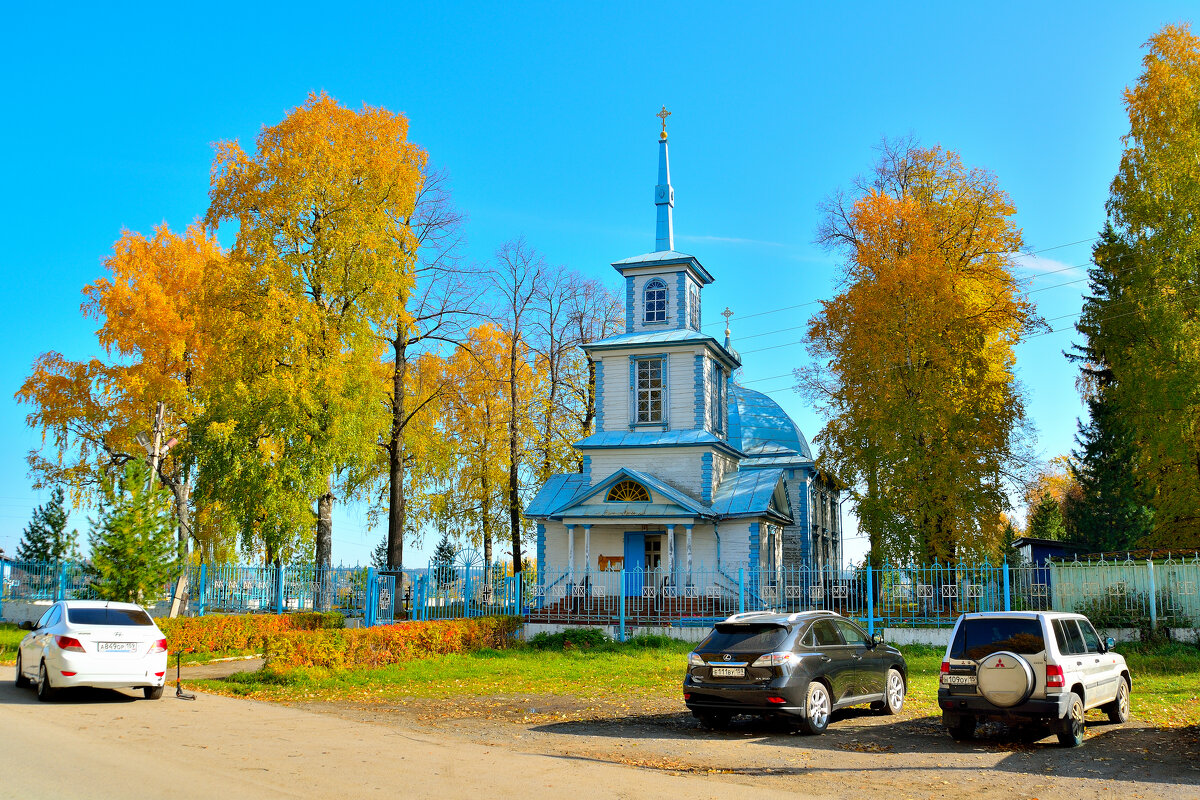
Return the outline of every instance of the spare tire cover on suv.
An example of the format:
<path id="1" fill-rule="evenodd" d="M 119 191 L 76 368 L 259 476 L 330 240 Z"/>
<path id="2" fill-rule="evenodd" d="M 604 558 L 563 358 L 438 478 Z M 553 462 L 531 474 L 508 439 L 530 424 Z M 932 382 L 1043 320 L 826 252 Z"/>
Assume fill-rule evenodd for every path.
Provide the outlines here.
<path id="1" fill-rule="evenodd" d="M 1009 708 L 1024 702 L 1032 693 L 1035 686 L 1034 672 L 1028 661 L 1020 655 L 1010 651 L 1001 651 L 992 654 L 980 661 L 977 668 L 977 683 L 980 694 L 996 707 Z"/>

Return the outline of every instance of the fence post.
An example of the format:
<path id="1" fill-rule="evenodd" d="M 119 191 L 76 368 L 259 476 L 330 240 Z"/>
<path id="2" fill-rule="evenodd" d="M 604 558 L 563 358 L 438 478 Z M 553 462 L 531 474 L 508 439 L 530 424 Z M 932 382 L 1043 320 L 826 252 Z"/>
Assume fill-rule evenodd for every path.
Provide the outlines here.
<path id="1" fill-rule="evenodd" d="M 867 605 L 867 612 L 868 632 L 872 637 L 874 634 L 874 609 L 873 586 L 872 569 L 869 560 L 866 561 L 866 583 Z"/>
<path id="2" fill-rule="evenodd" d="M 1147 559 L 1149 573 L 1149 601 L 1150 623 L 1152 633 L 1156 632 L 1157 624 L 1157 608 L 1156 585 L 1154 569 L 1154 564 L 1152 558 Z"/>
<path id="3" fill-rule="evenodd" d="M 377 576 L 373 567 L 367 567 L 366 582 L 364 589 L 364 623 L 366 627 L 374 627 L 378 603 L 377 598 Z"/>
<path id="4" fill-rule="evenodd" d="M 198 592 L 197 616 L 203 616 L 205 612 L 205 606 L 207 593 L 206 568 L 206 563 L 201 563 L 199 567 Z"/>
<path id="5" fill-rule="evenodd" d="M 282 614 L 284 610 L 284 568 L 281 564 L 277 564 L 275 568 L 275 608 L 277 614 Z"/>
<path id="6" fill-rule="evenodd" d="M 744 568 L 739 568 L 738 577 L 739 599 L 739 605 L 738 609 L 739 613 L 745 613 L 745 597 L 744 574 Z"/>
<path id="7" fill-rule="evenodd" d="M 1006 559 L 1002 566 L 1002 574 L 1004 605 L 1004 611 L 1011 611 L 1010 567 Z"/>
<path id="8" fill-rule="evenodd" d="M 622 568 L 620 573 L 619 612 L 619 641 L 624 642 L 626 630 L 626 582 L 625 570 Z"/>
<path id="9" fill-rule="evenodd" d="M 60 562 L 58 573 L 58 577 L 55 600 L 61 600 L 65 599 L 66 589 L 66 576 L 67 566 L 65 562 Z"/>

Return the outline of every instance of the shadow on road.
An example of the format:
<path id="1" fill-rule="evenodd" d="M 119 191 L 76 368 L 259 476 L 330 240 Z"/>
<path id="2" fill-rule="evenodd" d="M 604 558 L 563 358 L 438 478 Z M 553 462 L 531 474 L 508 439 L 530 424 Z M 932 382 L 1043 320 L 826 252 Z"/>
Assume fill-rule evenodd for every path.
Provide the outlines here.
<path id="1" fill-rule="evenodd" d="M 1171 730 L 1132 724 L 1117 726 L 1101 720 L 1088 720 L 1086 744 L 1078 748 L 1062 748 L 1052 734 L 1033 742 L 1021 731 L 998 724 L 982 725 L 975 740 L 957 743 L 944 731 L 939 717 L 892 718 L 880 716 L 866 709 L 853 708 L 834 713 L 828 732 L 817 737 L 800 734 L 788 723 L 751 717 L 736 717 L 727 731 L 704 730 L 688 713 L 646 714 L 551 723 L 531 728 L 539 732 L 567 736 L 609 737 L 627 741 L 653 742 L 686 743 L 698 757 L 709 759 L 712 770 L 743 775 L 769 775 L 856 772 L 871 768 L 914 772 L 978 771 L 981 767 L 977 756 L 993 757 L 985 769 L 1030 775 L 1130 781 L 1139 783 L 1200 785 L 1200 731 L 1195 729 Z M 771 747 L 785 753 L 803 749 L 818 759 L 816 766 L 784 769 L 780 758 L 770 755 Z M 762 758 L 739 758 L 729 746 L 739 744 L 765 748 Z M 706 754 L 702 748 L 708 743 L 714 747 Z M 962 756 L 976 756 L 967 764 Z M 766 760 L 768 765 L 746 763 Z M 846 756 L 855 753 L 853 764 Z"/>
<path id="2" fill-rule="evenodd" d="M 136 696 L 120 690 L 97 689 L 82 687 L 60 690 L 50 704 L 55 705 L 94 705 L 131 703 L 142 699 L 140 689 Z M 34 688 L 17 688 L 11 680 L 0 685 L 0 704 L 11 705 L 39 704 Z"/>

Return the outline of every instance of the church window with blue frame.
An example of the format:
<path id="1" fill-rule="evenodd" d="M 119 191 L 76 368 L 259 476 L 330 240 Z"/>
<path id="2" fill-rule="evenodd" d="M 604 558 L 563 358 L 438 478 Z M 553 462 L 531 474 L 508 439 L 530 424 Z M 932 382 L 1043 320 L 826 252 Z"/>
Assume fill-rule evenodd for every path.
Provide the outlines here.
<path id="1" fill-rule="evenodd" d="M 650 358 L 636 360 L 636 423 L 643 424 L 661 423 L 663 419 L 663 404 L 665 391 L 663 358 Z"/>
<path id="2" fill-rule="evenodd" d="M 644 294 L 644 323 L 663 323 L 667 321 L 667 288 L 665 282 L 660 279 L 656 278 L 651 280 L 645 285 Z"/>
<path id="3" fill-rule="evenodd" d="M 650 502 L 650 496 L 647 490 L 637 482 L 630 480 L 622 480 L 611 488 L 606 497 L 606 501 L 613 502 Z"/>
<path id="4" fill-rule="evenodd" d="M 726 385 L 724 369 L 714 362 L 712 366 L 712 378 L 709 389 L 709 404 L 710 428 L 713 432 L 724 435 L 725 431 L 724 418 L 724 410 Z"/>
<path id="5" fill-rule="evenodd" d="M 688 295 L 688 327 L 698 331 L 700 328 L 700 292 L 696 289 L 690 289 Z"/>

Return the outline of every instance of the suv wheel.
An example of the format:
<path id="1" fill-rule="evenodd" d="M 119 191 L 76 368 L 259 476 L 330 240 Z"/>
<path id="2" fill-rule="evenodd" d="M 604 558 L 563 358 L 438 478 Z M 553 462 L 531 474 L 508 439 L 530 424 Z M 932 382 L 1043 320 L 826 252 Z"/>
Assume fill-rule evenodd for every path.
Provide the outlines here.
<path id="1" fill-rule="evenodd" d="M 957 741 L 966 741 L 974 738 L 977 726 L 977 720 L 975 716 L 967 714 L 957 715 L 948 715 L 943 715 L 943 724 L 947 729 L 953 739 Z"/>
<path id="2" fill-rule="evenodd" d="M 893 668 L 888 670 L 885 685 L 885 699 L 883 711 L 888 715 L 896 715 L 902 710 L 905 700 L 906 688 L 904 678 L 898 670 Z"/>
<path id="3" fill-rule="evenodd" d="M 805 698 L 805 714 L 799 727 L 806 733 L 815 735 L 823 733 L 828 726 L 832 709 L 832 703 L 828 689 L 825 685 L 817 681 L 809 682 Z"/>
<path id="4" fill-rule="evenodd" d="M 703 727 L 710 730 L 723 730 L 728 728 L 732 715 L 728 713 L 718 712 L 693 712 L 693 714 Z"/>
<path id="5" fill-rule="evenodd" d="M 1110 703 L 1102 707 L 1107 714 L 1110 722 L 1117 724 L 1123 724 L 1128 721 L 1130 714 L 1130 696 L 1129 687 L 1125 679 L 1121 676 L 1116 698 Z"/>
<path id="6" fill-rule="evenodd" d="M 1072 692 L 1068 695 L 1068 714 L 1058 721 L 1057 737 L 1060 744 L 1065 747 L 1074 747 L 1082 745 L 1084 738 L 1084 708 L 1082 700 L 1078 695 Z"/>

